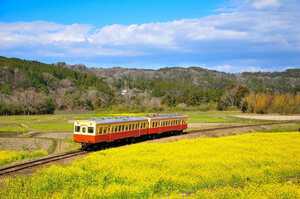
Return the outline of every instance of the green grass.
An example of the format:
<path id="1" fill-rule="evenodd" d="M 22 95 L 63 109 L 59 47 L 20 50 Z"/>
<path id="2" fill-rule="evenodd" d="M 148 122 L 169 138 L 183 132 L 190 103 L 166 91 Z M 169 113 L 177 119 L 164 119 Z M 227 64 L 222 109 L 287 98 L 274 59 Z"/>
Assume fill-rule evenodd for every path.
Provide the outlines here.
<path id="1" fill-rule="evenodd" d="M 29 151 L 18 151 L 4 150 L 0 150 L 0 166 L 14 162 L 27 159 L 32 159 L 38 157 L 44 156 L 47 155 L 47 152 L 43 150 Z"/>
<path id="2" fill-rule="evenodd" d="M 300 133 L 294 133 L 258 133 L 218 138 L 205 138 L 166 143 L 143 143 L 96 152 L 78 160 L 67 166 L 55 165 L 40 171 L 32 176 L 26 176 L 7 179 L 0 190 L 0 197 L 13 198 L 164 198 L 284 198 L 300 198 Z"/>
<path id="3" fill-rule="evenodd" d="M 125 115 L 137 115 L 142 116 L 146 114 L 140 113 L 131 114 L 129 113 L 119 113 L 115 114 L 111 113 L 98 113 L 90 112 L 92 113 L 70 114 L 64 113 L 60 114 L 50 115 L 42 115 L 4 116 L 0 116 L 0 133 L 2 132 L 21 133 L 30 131 L 45 132 L 71 132 L 73 127 L 72 121 L 78 119 L 86 119 L 94 117 L 108 116 Z M 209 112 L 183 112 L 183 114 L 187 114 L 189 117 L 189 123 L 199 123 L 203 122 L 214 123 L 252 123 L 256 120 L 239 119 L 231 116 L 238 112 L 229 112 L 211 111 Z"/>
<path id="4" fill-rule="evenodd" d="M 263 122 L 258 120 L 241 119 L 243 118 L 234 117 L 234 115 L 239 114 L 240 114 L 240 112 L 234 111 L 208 111 L 206 112 L 183 112 L 183 114 L 185 114 L 189 116 L 189 122 L 192 123 L 254 123 Z"/>

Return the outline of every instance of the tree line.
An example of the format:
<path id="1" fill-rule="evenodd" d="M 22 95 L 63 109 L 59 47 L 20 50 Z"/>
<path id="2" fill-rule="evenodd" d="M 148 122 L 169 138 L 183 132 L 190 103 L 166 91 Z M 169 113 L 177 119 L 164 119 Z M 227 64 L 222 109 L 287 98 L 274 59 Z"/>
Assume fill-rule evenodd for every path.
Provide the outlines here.
<path id="1" fill-rule="evenodd" d="M 96 110 L 101 109 L 106 110 L 135 111 L 164 111 L 172 109 L 183 110 L 207 110 L 211 109 L 226 110 L 233 108 L 238 109 L 244 112 L 269 113 L 275 112 L 284 114 L 291 113 L 299 113 L 300 69 L 289 70 L 279 73 L 245 73 L 237 75 L 228 74 L 195 67 L 187 68 L 167 68 L 156 70 L 105 69 L 105 71 L 88 69 L 82 65 L 68 65 L 64 63 L 52 64 L 46 64 L 34 61 L 30 61 L 13 58 L 0 57 L 0 114 L 4 115 L 27 114 L 50 114 L 58 110 L 70 111 L 77 110 Z"/>

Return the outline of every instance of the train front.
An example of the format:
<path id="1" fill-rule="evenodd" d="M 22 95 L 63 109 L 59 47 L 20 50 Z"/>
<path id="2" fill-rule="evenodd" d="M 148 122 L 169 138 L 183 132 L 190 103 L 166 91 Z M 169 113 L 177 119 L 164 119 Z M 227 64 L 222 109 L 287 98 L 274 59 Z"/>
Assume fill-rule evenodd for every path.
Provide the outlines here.
<path id="1" fill-rule="evenodd" d="M 78 120 L 74 122 L 74 129 L 73 136 L 73 140 L 78 143 L 82 143 L 81 144 L 84 149 L 85 147 L 96 143 L 96 138 L 95 140 L 96 132 L 96 124 L 94 121 L 88 120 Z"/>

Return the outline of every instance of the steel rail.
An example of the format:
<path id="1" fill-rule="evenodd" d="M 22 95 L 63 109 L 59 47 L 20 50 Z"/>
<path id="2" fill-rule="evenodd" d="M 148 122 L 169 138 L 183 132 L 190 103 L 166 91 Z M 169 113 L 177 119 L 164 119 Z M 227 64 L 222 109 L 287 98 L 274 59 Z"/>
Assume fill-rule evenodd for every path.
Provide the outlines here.
<path id="1" fill-rule="evenodd" d="M 0 176 L 6 175 L 12 173 L 29 168 L 30 168 L 41 165 L 56 161 L 69 158 L 72 157 L 85 154 L 89 152 L 85 151 L 72 151 L 66 153 L 50 156 L 34 160 L 21 163 L 9 166 L 2 168 L 0 168 Z"/>

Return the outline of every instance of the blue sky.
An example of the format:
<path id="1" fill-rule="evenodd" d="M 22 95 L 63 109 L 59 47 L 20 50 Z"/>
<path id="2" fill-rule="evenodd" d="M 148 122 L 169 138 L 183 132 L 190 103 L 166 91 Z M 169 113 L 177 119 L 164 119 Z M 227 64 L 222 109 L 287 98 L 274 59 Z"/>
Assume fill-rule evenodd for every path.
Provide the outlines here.
<path id="1" fill-rule="evenodd" d="M 95 67 L 102 67 L 121 66 L 143 68 L 156 68 L 170 66 L 199 66 L 229 72 L 254 71 L 273 71 L 300 66 L 300 37 L 299 6 L 297 0 L 212 0 L 208 1 L 192 0 L 94 0 L 87 1 L 71 0 L 60 1 L 53 0 L 0 0 L 0 55 L 5 56 L 32 59 L 50 63 L 61 61 L 65 61 L 69 63 L 82 63 Z"/>
<path id="2" fill-rule="evenodd" d="M 159 22 L 168 21 L 185 18 L 196 18 L 211 14 L 216 9 L 223 5 L 225 0 L 213 0 L 205 1 L 193 0 L 89 0 L 87 1 L 81 0 L 17 0 L 0 0 L 0 20 L 3 22 L 28 21 L 27 22 L 39 20 L 48 21 L 65 24 L 79 23 L 88 24 L 92 24 L 98 26 L 103 26 L 113 24 L 139 24 L 153 22 Z"/>

